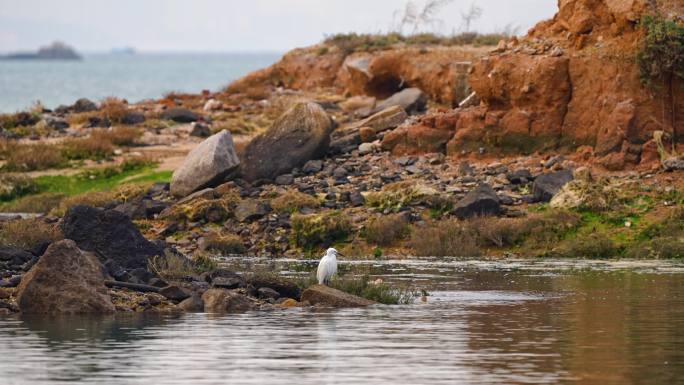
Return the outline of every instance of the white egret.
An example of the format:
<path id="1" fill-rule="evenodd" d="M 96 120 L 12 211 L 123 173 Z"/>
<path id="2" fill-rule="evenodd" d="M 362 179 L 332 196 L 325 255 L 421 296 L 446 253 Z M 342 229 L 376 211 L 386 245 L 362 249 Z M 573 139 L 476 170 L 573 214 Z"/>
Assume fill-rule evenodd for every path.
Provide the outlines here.
<path id="1" fill-rule="evenodd" d="M 345 257 L 334 248 L 329 248 L 319 263 L 317 271 L 317 277 L 319 284 L 323 285 L 323 284 L 327 285 L 330 283 L 332 276 L 336 274 L 337 270 L 337 255 Z"/>

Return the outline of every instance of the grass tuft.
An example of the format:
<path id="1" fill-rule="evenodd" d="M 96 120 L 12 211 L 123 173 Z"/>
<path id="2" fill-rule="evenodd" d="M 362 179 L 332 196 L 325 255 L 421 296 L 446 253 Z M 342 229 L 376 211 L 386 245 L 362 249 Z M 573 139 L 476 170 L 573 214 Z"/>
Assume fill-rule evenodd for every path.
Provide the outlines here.
<path id="1" fill-rule="evenodd" d="M 312 196 L 295 190 L 288 190 L 271 201 L 271 206 L 275 211 L 283 213 L 286 212 L 292 213 L 297 212 L 305 208 L 312 208 L 310 209 L 318 208 L 320 204 L 319 200 Z"/>
<path id="2" fill-rule="evenodd" d="M 39 219 L 24 219 L 20 220 L 15 220 L 3 223 L 0 227 L 0 243 L 4 245 L 9 245 L 25 249 L 30 249 L 41 243 L 51 243 L 62 238 L 59 228 L 53 224 L 49 224 Z"/>

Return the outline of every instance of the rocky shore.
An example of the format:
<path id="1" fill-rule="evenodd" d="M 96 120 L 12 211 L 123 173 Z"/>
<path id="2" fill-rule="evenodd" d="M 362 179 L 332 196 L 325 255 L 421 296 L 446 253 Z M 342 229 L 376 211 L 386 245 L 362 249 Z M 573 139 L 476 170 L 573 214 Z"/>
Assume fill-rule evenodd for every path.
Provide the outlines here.
<path id="1" fill-rule="evenodd" d="M 111 98 L 98 104 L 86 99 L 51 111 L 43 108 L 2 117 L 2 210 L 25 214 L 0 223 L 0 312 L 53 313 L 107 313 L 117 311 L 187 311 L 232 312 L 300 306 L 360 306 L 372 303 L 329 288 L 287 281 L 269 272 L 239 274 L 219 268 L 213 256 L 317 257 L 324 248 L 334 245 L 350 258 L 419 256 L 478 258 L 684 258 L 684 164 L 680 132 L 657 120 L 660 103 L 639 82 L 635 62 L 609 53 L 636 49 L 641 32 L 635 21 L 651 10 L 644 1 L 612 2 L 562 1 L 555 19 L 538 24 L 525 38 L 513 38 L 490 47 L 397 44 L 372 50 L 353 44 L 357 36 L 339 37 L 317 46 L 292 51 L 275 65 L 242 78 L 216 94 L 176 95 L 135 104 Z M 68 184 L 88 187 L 75 193 L 63 187 Z"/>

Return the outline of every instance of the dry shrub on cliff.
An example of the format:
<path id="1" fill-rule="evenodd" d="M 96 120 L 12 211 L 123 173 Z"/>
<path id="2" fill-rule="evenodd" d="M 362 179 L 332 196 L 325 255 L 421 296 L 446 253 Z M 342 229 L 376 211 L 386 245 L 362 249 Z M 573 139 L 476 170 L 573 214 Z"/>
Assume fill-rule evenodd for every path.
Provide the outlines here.
<path id="1" fill-rule="evenodd" d="M 336 47 L 346 55 L 356 52 L 386 50 L 397 44 L 403 44 L 411 46 L 423 46 L 427 45 L 446 46 L 463 46 L 467 45 L 482 46 L 493 46 L 497 45 L 499 41 L 509 39 L 510 35 L 503 33 L 480 34 L 475 32 L 467 32 L 456 35 L 448 36 L 426 33 L 414 34 L 405 36 L 398 33 L 378 34 L 358 34 L 354 33 L 346 34 L 336 34 L 325 38 L 324 43 L 328 45 L 332 45 Z"/>
<path id="2" fill-rule="evenodd" d="M 378 217 L 367 225 L 365 231 L 365 239 L 369 242 L 379 246 L 390 246 L 395 242 L 405 237 L 409 233 L 408 221 L 405 215 L 401 214 L 393 214 L 395 215 L 390 215 Z"/>
<path id="3" fill-rule="evenodd" d="M 416 256 L 452 257 L 477 257 L 481 255 L 481 250 L 478 246 L 477 241 L 477 234 L 462 223 L 456 220 L 445 220 L 447 221 L 434 222 L 424 227 L 420 227 L 414 228 L 411 236 L 410 245 L 413 251 Z"/>
<path id="4" fill-rule="evenodd" d="M 62 238 L 59 228 L 53 224 L 47 223 L 40 219 L 25 219 L 6 222 L 0 225 L 0 243 L 4 245 L 9 245 L 25 249 L 29 249 L 43 243 L 50 243 Z"/>
<path id="5" fill-rule="evenodd" d="M 14 142 L 6 142 L 3 147 L 2 154 L 6 162 L 3 168 L 8 171 L 13 171 L 24 172 L 64 167 L 66 164 L 66 160 L 58 146 L 46 143 L 26 144 L 22 144 Z"/>
<path id="6" fill-rule="evenodd" d="M 662 122 L 663 126 L 668 122 L 672 131 L 673 143 L 673 152 L 676 152 L 676 142 L 679 138 L 676 121 L 677 113 L 676 106 L 677 106 L 675 86 L 684 79 L 684 25 L 682 20 L 670 19 L 660 15 L 647 15 L 641 18 L 640 24 L 645 33 L 642 41 L 642 45 L 637 55 L 637 62 L 639 66 L 642 83 L 654 91 L 666 90 L 662 93 L 663 110 Z M 666 111 L 670 112 L 670 116 L 666 117 Z"/>

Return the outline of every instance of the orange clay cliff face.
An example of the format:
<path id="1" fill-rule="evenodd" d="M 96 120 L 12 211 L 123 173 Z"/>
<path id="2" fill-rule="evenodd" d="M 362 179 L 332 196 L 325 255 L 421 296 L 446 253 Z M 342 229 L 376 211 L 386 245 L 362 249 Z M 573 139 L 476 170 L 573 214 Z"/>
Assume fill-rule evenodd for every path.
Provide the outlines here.
<path id="1" fill-rule="evenodd" d="M 652 140 L 654 130 L 671 131 L 667 119 L 663 125 L 663 95 L 654 95 L 641 85 L 635 59 L 641 33 L 637 23 L 641 16 L 658 8 L 661 12 L 682 14 L 682 2 L 651 2 L 644 0 L 559 0 L 559 11 L 552 20 L 541 22 L 523 38 L 501 43 L 493 52 L 474 63 L 469 74 L 469 85 L 481 101 L 477 106 L 426 116 L 414 124 L 404 126 L 385 136 L 382 147 L 397 153 L 419 153 L 442 149 L 452 156 L 483 149 L 490 152 L 517 153 L 551 150 L 573 150 L 581 147 L 608 169 L 622 169 L 631 164 L 653 161 L 657 148 Z M 677 112 L 684 114 L 684 92 L 679 88 Z M 684 116 L 679 116 L 677 120 L 684 123 Z"/>
<path id="2" fill-rule="evenodd" d="M 432 46 L 428 47 L 398 46 L 383 50 L 348 53 L 331 44 L 322 44 L 317 46 L 293 50 L 286 54 L 280 61 L 269 67 L 252 73 L 231 84 L 226 91 L 233 93 L 267 92 L 276 87 L 300 90 L 333 89 L 339 93 L 350 95 L 366 95 L 378 98 L 386 98 L 406 87 L 416 87 L 426 92 L 431 99 L 438 103 L 451 106 L 457 105 L 468 94 L 467 76 L 473 60 L 486 54 L 489 49 L 465 46 L 452 47 Z"/>
<path id="3" fill-rule="evenodd" d="M 408 122 L 383 136 L 382 147 L 396 155 L 441 152 L 453 156 L 483 153 L 492 154 L 527 154 L 535 152 L 570 152 L 579 150 L 587 160 L 591 158 L 608 169 L 618 170 L 655 161 L 658 157 L 652 133 L 657 130 L 672 132 L 671 123 L 663 116 L 670 116 L 672 106 L 664 101 L 662 92 L 655 94 L 640 84 L 636 55 L 642 33 L 638 25 L 641 16 L 658 11 L 666 15 L 684 15 L 684 2 L 669 0 L 558 0 L 559 11 L 553 19 L 541 22 L 529 31 L 525 37 L 500 42 L 497 48 L 395 46 L 385 50 L 348 53 L 331 45 L 320 45 L 290 52 L 279 63 L 240 79 L 227 88 L 231 94 L 265 91 L 280 87 L 302 90 L 329 89 L 344 95 L 366 95 L 381 99 L 405 87 L 419 87 L 429 96 L 432 103 L 442 106 Z M 675 87 L 677 122 L 684 122 L 684 87 Z M 457 107 L 472 91 L 476 96 L 461 108 Z"/>

